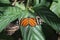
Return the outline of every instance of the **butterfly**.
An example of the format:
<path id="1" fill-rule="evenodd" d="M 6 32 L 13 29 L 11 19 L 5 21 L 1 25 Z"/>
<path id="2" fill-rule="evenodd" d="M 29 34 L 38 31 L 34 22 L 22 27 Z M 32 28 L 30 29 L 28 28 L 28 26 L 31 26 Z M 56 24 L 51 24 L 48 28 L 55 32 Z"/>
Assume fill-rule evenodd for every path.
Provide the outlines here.
<path id="1" fill-rule="evenodd" d="M 32 27 L 36 26 L 37 24 L 36 19 L 34 18 L 25 18 L 21 20 L 20 25 L 25 27 L 29 25 Z"/>

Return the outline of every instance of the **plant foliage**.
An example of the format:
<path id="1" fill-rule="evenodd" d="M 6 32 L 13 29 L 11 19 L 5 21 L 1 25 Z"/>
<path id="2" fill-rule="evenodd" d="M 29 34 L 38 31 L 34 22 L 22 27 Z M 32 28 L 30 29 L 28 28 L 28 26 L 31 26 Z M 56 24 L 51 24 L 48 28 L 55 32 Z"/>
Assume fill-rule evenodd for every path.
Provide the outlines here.
<path id="1" fill-rule="evenodd" d="M 60 11 L 59 11 L 60 9 L 59 8 L 60 8 L 59 4 L 60 5 L 60 1 L 59 0 L 57 1 L 57 0 L 25 0 L 25 1 L 24 0 L 22 1 L 20 0 L 20 3 L 18 1 L 15 3 L 15 5 L 12 6 L 11 4 L 12 2 L 10 0 L 0 0 L 0 32 L 2 32 L 6 28 L 7 25 L 9 25 L 9 23 L 11 23 L 13 21 L 17 19 L 21 20 L 23 18 L 33 17 L 33 18 L 36 18 L 37 15 L 43 19 L 44 23 L 46 23 L 52 27 L 56 32 L 60 32 L 60 18 L 58 14 L 60 14 Z M 22 33 L 23 40 L 45 40 L 45 37 L 43 31 L 42 31 L 42 27 L 41 24 L 40 25 L 36 25 L 36 26 L 32 27 L 29 25 L 27 27 L 24 27 L 19 25 Z M 53 4 L 53 2 L 57 2 Z M 54 6 L 57 5 L 57 6 Z M 55 8 L 57 8 L 55 9 Z M 52 9 L 50 10 L 50 9 Z M 24 1 L 24 2 L 23 2 Z M 55 8 L 54 7 L 55 7 Z"/>

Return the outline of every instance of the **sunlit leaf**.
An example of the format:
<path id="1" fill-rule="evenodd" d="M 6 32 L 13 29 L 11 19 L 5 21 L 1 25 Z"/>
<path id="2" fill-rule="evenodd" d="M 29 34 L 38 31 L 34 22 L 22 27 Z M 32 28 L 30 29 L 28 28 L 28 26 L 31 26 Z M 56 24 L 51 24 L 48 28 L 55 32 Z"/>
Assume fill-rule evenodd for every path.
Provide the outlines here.
<path id="1" fill-rule="evenodd" d="M 4 15 L 0 17 L 0 32 L 5 28 L 6 28 L 7 25 L 11 22 L 18 18 L 18 17 L 23 15 L 25 13 L 23 12 L 22 11 L 22 10 L 16 7 L 9 7 L 3 12 L 4 14 Z"/>
<path id="2" fill-rule="evenodd" d="M 60 17 L 60 0 L 55 1 L 57 2 L 53 2 L 50 8 L 52 11 Z"/>

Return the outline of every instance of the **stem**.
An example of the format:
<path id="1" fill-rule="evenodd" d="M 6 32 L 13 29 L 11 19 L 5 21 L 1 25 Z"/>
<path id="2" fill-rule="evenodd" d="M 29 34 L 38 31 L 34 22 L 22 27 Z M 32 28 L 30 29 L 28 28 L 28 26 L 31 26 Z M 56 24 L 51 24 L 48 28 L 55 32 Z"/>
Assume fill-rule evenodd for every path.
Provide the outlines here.
<path id="1" fill-rule="evenodd" d="M 29 7 L 29 12 L 30 10 L 33 14 L 34 12 L 34 10 L 30 8 Z"/>
<path id="2" fill-rule="evenodd" d="M 17 1 L 18 0 L 13 0 L 15 1 L 11 4 L 14 5 L 15 5 Z"/>
<path id="3" fill-rule="evenodd" d="M 27 3 L 26 8 L 30 7 L 29 6 L 29 0 L 27 0 Z"/>

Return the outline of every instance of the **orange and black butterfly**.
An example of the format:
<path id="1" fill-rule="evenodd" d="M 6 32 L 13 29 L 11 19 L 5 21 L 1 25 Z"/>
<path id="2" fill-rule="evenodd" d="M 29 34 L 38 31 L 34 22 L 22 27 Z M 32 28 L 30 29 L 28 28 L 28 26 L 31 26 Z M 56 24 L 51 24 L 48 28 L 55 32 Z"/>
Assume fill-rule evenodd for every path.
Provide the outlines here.
<path id="1" fill-rule="evenodd" d="M 35 18 L 25 18 L 21 20 L 20 25 L 26 27 L 28 25 L 33 26 L 31 27 L 36 26 L 37 23 Z"/>
<path id="2" fill-rule="evenodd" d="M 38 15 L 36 18 L 24 18 L 20 20 L 17 19 L 9 24 L 6 29 L 7 35 L 11 35 L 15 33 L 19 28 L 19 25 L 25 27 L 29 25 L 32 27 L 33 27 L 39 24 L 39 25 L 44 21 L 42 20 L 41 19 Z M 20 21 L 20 22 L 19 23 L 19 21 Z"/>

